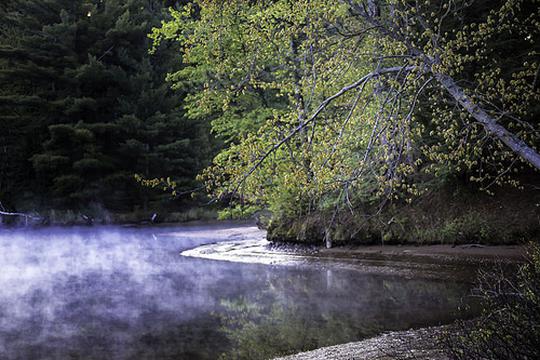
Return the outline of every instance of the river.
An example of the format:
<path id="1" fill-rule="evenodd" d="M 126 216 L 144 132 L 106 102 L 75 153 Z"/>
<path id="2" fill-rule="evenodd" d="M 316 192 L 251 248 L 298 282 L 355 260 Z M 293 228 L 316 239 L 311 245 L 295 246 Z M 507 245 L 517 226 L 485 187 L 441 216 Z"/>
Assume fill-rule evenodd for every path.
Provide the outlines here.
<path id="1" fill-rule="evenodd" d="M 228 262 L 180 256 L 182 251 L 204 244 L 227 240 L 260 237 L 262 233 L 251 227 L 224 225 L 135 228 L 107 227 L 69 228 L 45 228 L 33 230 L 0 230 L 0 359 L 263 359 L 371 337 L 385 331 L 400 330 L 448 323 L 460 315 L 457 308 L 465 301 L 470 285 L 457 281 L 403 277 L 398 275 L 364 273 L 348 269 L 323 269 L 311 266 L 285 266 Z"/>

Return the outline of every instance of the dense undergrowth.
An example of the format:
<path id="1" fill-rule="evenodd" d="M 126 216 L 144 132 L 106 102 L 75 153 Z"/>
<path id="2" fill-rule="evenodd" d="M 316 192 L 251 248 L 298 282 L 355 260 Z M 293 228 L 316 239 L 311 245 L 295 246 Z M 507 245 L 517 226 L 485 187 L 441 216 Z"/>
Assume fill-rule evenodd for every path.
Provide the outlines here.
<path id="1" fill-rule="evenodd" d="M 335 245 L 344 244 L 397 244 L 404 243 L 427 244 L 460 244 L 465 243 L 498 244 L 525 243 L 538 237 L 540 233 L 540 194 L 528 185 L 523 190 L 510 187 L 498 188 L 493 195 L 473 189 L 461 184 L 454 184 L 440 187 L 416 199 L 413 203 L 397 202 L 387 204 L 381 209 L 378 204 L 341 212 L 331 222 L 334 213 L 317 211 L 297 218 L 277 217 L 270 222 L 268 228 L 268 240 L 307 243 L 322 243 L 326 235 L 330 237 Z"/>
<path id="2" fill-rule="evenodd" d="M 478 287 L 475 295 L 482 299 L 482 315 L 474 321 L 460 321 L 443 336 L 443 342 L 450 358 L 456 360 L 474 359 L 497 360 L 515 360 L 536 359 L 540 358 L 540 246 L 535 242 L 530 248 L 528 255 L 528 261 L 518 269 L 517 273 L 509 274 L 503 270 L 486 272 L 481 274 Z"/>

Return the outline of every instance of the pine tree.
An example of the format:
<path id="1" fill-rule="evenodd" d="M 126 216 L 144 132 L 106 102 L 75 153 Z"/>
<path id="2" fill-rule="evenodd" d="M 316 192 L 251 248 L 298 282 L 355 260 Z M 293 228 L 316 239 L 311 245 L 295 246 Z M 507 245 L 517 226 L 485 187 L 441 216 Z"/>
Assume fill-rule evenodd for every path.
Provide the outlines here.
<path id="1" fill-rule="evenodd" d="M 7 20 L 2 28 L 2 41 L 0 49 L 0 82 L 3 86 L 0 121 L 5 124 L 1 139 L 5 159 L 0 166 L 0 198 L 10 198 L 13 205 L 28 207 L 22 194 L 26 193 L 33 206 L 75 208 L 98 202 L 113 210 L 129 211 L 136 206 L 147 206 L 149 202 L 162 202 L 171 197 L 143 187 L 134 180 L 135 173 L 150 178 L 177 175 L 176 181 L 181 189 L 194 186 L 195 176 L 207 163 L 210 153 L 210 142 L 204 121 L 186 120 L 180 105 L 183 94 L 171 91 L 165 80 L 166 74 L 181 65 L 173 55 L 177 50 L 172 46 L 162 47 L 155 56 L 150 56 L 147 34 L 166 13 L 161 2 L 136 0 L 74 1 L 51 0 L 47 1 L 15 0 L 3 12 L 2 17 Z"/>

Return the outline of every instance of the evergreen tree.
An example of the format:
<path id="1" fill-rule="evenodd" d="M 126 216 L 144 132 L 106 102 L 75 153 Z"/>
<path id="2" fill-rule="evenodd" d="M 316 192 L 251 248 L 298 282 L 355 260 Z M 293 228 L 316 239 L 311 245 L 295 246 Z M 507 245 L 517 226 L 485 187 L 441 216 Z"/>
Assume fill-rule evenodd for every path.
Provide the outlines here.
<path id="1" fill-rule="evenodd" d="M 161 1 L 119 0 L 94 1 L 32 0 L 12 0 L 2 11 L 2 39 L 0 45 L 0 82 L 3 86 L 0 101 L 0 121 L 4 127 L 1 136 L 2 152 L 0 198 L 9 199 L 12 206 L 78 208 L 98 201 L 110 209 L 127 211 L 136 206 L 147 206 L 148 202 L 166 200 L 162 193 L 141 187 L 134 178 L 135 173 L 147 178 L 163 177 L 173 174 L 179 189 L 194 187 L 196 173 L 206 165 L 210 150 L 208 132 L 203 121 L 186 120 L 180 107 L 182 93 L 171 91 L 165 80 L 166 74 L 181 65 L 174 56 L 177 48 L 162 46 L 154 57 L 149 54 L 147 34 L 166 15 Z"/>

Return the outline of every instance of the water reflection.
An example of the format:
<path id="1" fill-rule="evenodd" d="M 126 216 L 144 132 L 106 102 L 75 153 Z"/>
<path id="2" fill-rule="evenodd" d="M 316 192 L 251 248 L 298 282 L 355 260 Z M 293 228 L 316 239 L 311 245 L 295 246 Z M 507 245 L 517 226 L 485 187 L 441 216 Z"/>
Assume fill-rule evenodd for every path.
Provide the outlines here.
<path id="1" fill-rule="evenodd" d="M 397 277 L 366 275 L 351 271 L 241 264 L 180 257 L 179 251 L 205 243 L 241 237 L 243 231 L 207 227 L 172 229 L 121 229 L 117 228 L 44 230 L 28 232 L 1 231 L 0 239 L 0 358 L 5 359 L 248 359 L 260 359 L 364 338 L 386 331 L 448 322 L 453 318 L 461 297 L 468 291 L 464 284 L 423 280 L 407 280 Z"/>

